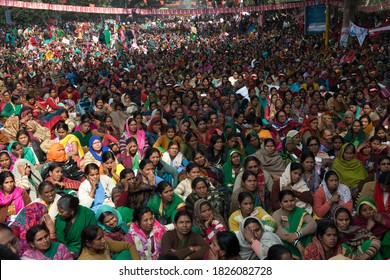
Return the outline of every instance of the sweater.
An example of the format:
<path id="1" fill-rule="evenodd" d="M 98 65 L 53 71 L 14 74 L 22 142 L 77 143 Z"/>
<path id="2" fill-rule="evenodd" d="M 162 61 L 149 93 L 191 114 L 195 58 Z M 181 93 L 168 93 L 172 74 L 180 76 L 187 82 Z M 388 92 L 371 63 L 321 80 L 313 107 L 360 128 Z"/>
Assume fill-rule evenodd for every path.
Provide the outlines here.
<path id="1" fill-rule="evenodd" d="M 188 257 L 192 260 L 201 260 L 208 251 L 209 250 L 209 246 L 201 236 L 193 232 L 188 233 L 181 241 L 175 229 L 174 231 L 169 231 L 165 233 L 162 239 L 162 251 L 161 255 L 165 255 L 169 253 L 173 253 L 175 255 L 180 259 L 183 260 Z M 196 252 L 192 252 L 189 248 L 193 246 L 199 246 L 202 248 Z M 171 251 L 174 250 L 174 252 Z"/>

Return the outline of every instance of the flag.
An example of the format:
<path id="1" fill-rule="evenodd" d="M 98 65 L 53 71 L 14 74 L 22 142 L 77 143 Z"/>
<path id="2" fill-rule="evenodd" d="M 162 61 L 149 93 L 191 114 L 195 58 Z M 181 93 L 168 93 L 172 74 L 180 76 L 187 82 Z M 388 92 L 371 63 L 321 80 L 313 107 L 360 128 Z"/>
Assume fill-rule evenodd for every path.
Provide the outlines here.
<path id="1" fill-rule="evenodd" d="M 368 29 L 360 27 L 359 27 L 356 25 L 351 21 L 350 20 L 349 35 L 352 36 L 356 36 L 359 42 L 360 46 L 362 46 L 366 36 L 367 36 L 368 32 Z"/>

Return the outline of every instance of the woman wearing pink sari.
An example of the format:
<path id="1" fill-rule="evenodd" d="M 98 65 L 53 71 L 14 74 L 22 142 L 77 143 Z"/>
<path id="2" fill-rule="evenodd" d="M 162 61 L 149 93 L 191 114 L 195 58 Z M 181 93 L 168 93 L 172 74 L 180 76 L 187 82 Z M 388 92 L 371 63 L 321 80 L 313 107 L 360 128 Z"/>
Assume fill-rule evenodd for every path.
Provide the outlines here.
<path id="1" fill-rule="evenodd" d="M 120 145 L 124 145 L 123 144 L 128 138 L 133 137 L 137 140 L 138 148 L 138 149 L 142 155 L 148 146 L 147 140 L 146 139 L 146 135 L 145 131 L 141 130 L 138 125 L 136 120 L 133 118 L 128 118 L 126 122 L 125 129 L 126 127 L 126 132 L 124 136 L 120 141 Z"/>
<path id="2" fill-rule="evenodd" d="M 163 235 L 166 231 L 165 227 L 160 224 L 154 217 L 151 211 L 148 207 L 140 207 L 135 210 L 133 214 L 133 222 L 130 227 L 129 231 L 126 237 L 126 241 L 134 245 L 139 253 L 142 260 L 157 260 L 161 253 L 161 242 Z"/>

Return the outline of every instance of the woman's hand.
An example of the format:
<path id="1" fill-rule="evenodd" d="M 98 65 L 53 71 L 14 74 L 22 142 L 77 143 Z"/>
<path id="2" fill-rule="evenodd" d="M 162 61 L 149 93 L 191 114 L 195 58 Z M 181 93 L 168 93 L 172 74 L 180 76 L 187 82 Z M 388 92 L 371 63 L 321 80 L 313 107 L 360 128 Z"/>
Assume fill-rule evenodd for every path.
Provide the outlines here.
<path id="1" fill-rule="evenodd" d="M 55 234 L 55 230 L 54 223 L 49 214 L 45 214 L 42 218 L 40 222 L 40 223 L 45 225 L 49 231 L 51 235 L 52 234 Z"/>
<path id="2" fill-rule="evenodd" d="M 26 172 L 25 166 L 24 166 L 21 164 L 20 163 L 17 167 L 18 171 L 21 175 L 22 177 L 26 175 L 26 174 L 25 170 Z"/>
<path id="3" fill-rule="evenodd" d="M 155 177 L 153 173 L 154 172 L 150 172 L 147 176 L 148 182 L 150 185 L 156 185 L 155 182 Z"/>
<path id="4" fill-rule="evenodd" d="M 255 238 L 253 232 L 249 229 L 247 227 L 245 228 L 244 229 L 244 236 L 246 240 L 247 241 L 249 242 Z"/>
<path id="5" fill-rule="evenodd" d="M 382 215 L 381 215 L 378 213 L 374 213 L 373 218 L 374 221 L 380 223 L 384 225 L 385 224 L 385 220 Z"/>
<path id="6" fill-rule="evenodd" d="M 113 162 L 111 172 L 112 174 L 116 174 L 117 163 L 115 162 Z"/>
<path id="7" fill-rule="evenodd" d="M 205 221 L 205 224 L 206 228 L 210 227 L 212 223 L 213 219 L 213 215 L 212 217 L 211 215 L 209 219 Z"/>
<path id="8" fill-rule="evenodd" d="M 298 237 L 296 233 L 289 233 L 285 235 L 286 241 L 290 243 L 293 243 Z"/>
<path id="9" fill-rule="evenodd" d="M 338 195 L 340 194 L 336 193 L 334 194 L 333 194 L 331 198 L 328 200 L 333 203 L 338 203 L 339 201 L 340 196 Z"/>
<path id="10" fill-rule="evenodd" d="M 354 258 L 356 260 L 367 260 L 371 258 L 365 253 L 364 253 L 360 255 L 359 255 Z"/>
<path id="11" fill-rule="evenodd" d="M 103 171 L 105 175 L 109 176 L 110 175 L 110 171 L 109 170 L 106 166 L 107 165 L 103 164 Z"/>

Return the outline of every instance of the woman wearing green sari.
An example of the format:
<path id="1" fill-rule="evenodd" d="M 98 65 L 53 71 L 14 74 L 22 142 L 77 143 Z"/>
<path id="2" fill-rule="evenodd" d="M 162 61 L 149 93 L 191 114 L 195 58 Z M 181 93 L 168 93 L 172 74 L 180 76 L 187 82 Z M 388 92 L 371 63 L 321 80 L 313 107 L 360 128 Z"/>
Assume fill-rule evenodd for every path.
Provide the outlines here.
<path id="1" fill-rule="evenodd" d="M 243 171 L 243 167 L 244 157 L 237 149 L 230 149 L 227 154 L 227 160 L 225 164 L 223 165 L 222 169 L 224 176 L 224 185 L 232 192 L 233 192 L 233 188 L 235 181 L 236 178 L 239 173 Z"/>
<path id="2" fill-rule="evenodd" d="M 129 229 L 127 222 L 122 219 L 122 215 L 119 210 L 115 209 L 108 205 L 102 205 L 97 211 L 95 215 L 96 220 L 98 225 L 103 229 L 105 239 L 110 239 L 118 241 L 124 241 L 127 233 Z M 125 207 L 119 207 L 122 208 L 127 208 L 129 211 L 127 216 L 126 214 L 125 220 L 132 220 L 132 217 L 133 210 L 129 208 Z M 131 217 L 128 217 L 129 214 Z"/>
<path id="3" fill-rule="evenodd" d="M 296 147 L 291 137 L 287 137 L 283 139 L 282 144 L 282 148 L 279 152 L 280 155 L 284 161 L 288 163 L 295 162 L 296 162 L 298 158 L 297 157 L 294 153 Z"/>
<path id="4" fill-rule="evenodd" d="M 289 190 L 284 190 L 279 193 L 279 200 L 281 208 L 273 213 L 272 217 L 273 217 L 277 224 L 277 229 L 275 233 L 280 237 L 284 244 L 290 251 L 292 254 L 294 259 L 301 259 L 305 248 L 312 240 L 317 229 L 317 225 L 314 219 L 310 215 L 310 214 L 303 209 L 296 206 L 296 199 L 293 192 Z"/>
<path id="5" fill-rule="evenodd" d="M 185 210 L 185 203 L 177 194 L 173 192 L 173 188 L 169 183 L 165 181 L 161 181 L 157 186 L 155 196 L 149 201 L 147 205 L 155 216 L 155 219 L 158 221 L 169 231 L 174 229 L 173 221 L 176 214 L 179 210 Z"/>
<path id="6" fill-rule="evenodd" d="M 259 137 L 257 133 L 253 131 L 249 133 L 246 135 L 247 144 L 245 148 L 245 154 L 248 156 L 253 154 L 257 152 L 261 147 L 261 142 Z"/>
<path id="7" fill-rule="evenodd" d="M 16 158 L 15 160 L 16 162 L 16 159 L 23 159 L 28 160 L 31 164 L 35 166 L 35 165 L 39 164 L 39 162 L 37 158 L 32 149 L 27 147 L 23 147 L 21 143 L 17 141 L 14 141 L 10 143 L 7 148 L 10 153 Z"/>
<path id="8" fill-rule="evenodd" d="M 91 128 L 91 124 L 89 120 L 85 120 L 80 123 L 80 130 L 74 132 L 73 135 L 77 137 L 80 143 L 82 149 L 85 154 L 89 149 L 89 141 L 92 136 L 93 136 Z"/>
<path id="9" fill-rule="evenodd" d="M 58 202 L 58 211 L 59 213 L 56 218 L 55 225 L 55 229 L 58 241 L 66 245 L 67 248 L 74 254 L 78 252 L 80 248 L 81 244 L 80 236 L 83 229 L 88 226 L 97 224 L 95 217 L 95 213 L 90 209 L 79 205 L 79 199 L 71 195 L 68 194 L 61 197 Z"/>
<path id="10" fill-rule="evenodd" d="M 359 192 L 358 187 L 359 183 L 367 178 L 368 175 L 366 170 L 361 161 L 355 159 L 355 146 L 351 143 L 345 143 L 342 147 L 340 151 L 340 155 L 334 160 L 332 169 L 337 172 L 339 175 L 340 182 L 350 188 L 351 190 L 352 197 L 355 198 Z"/>

